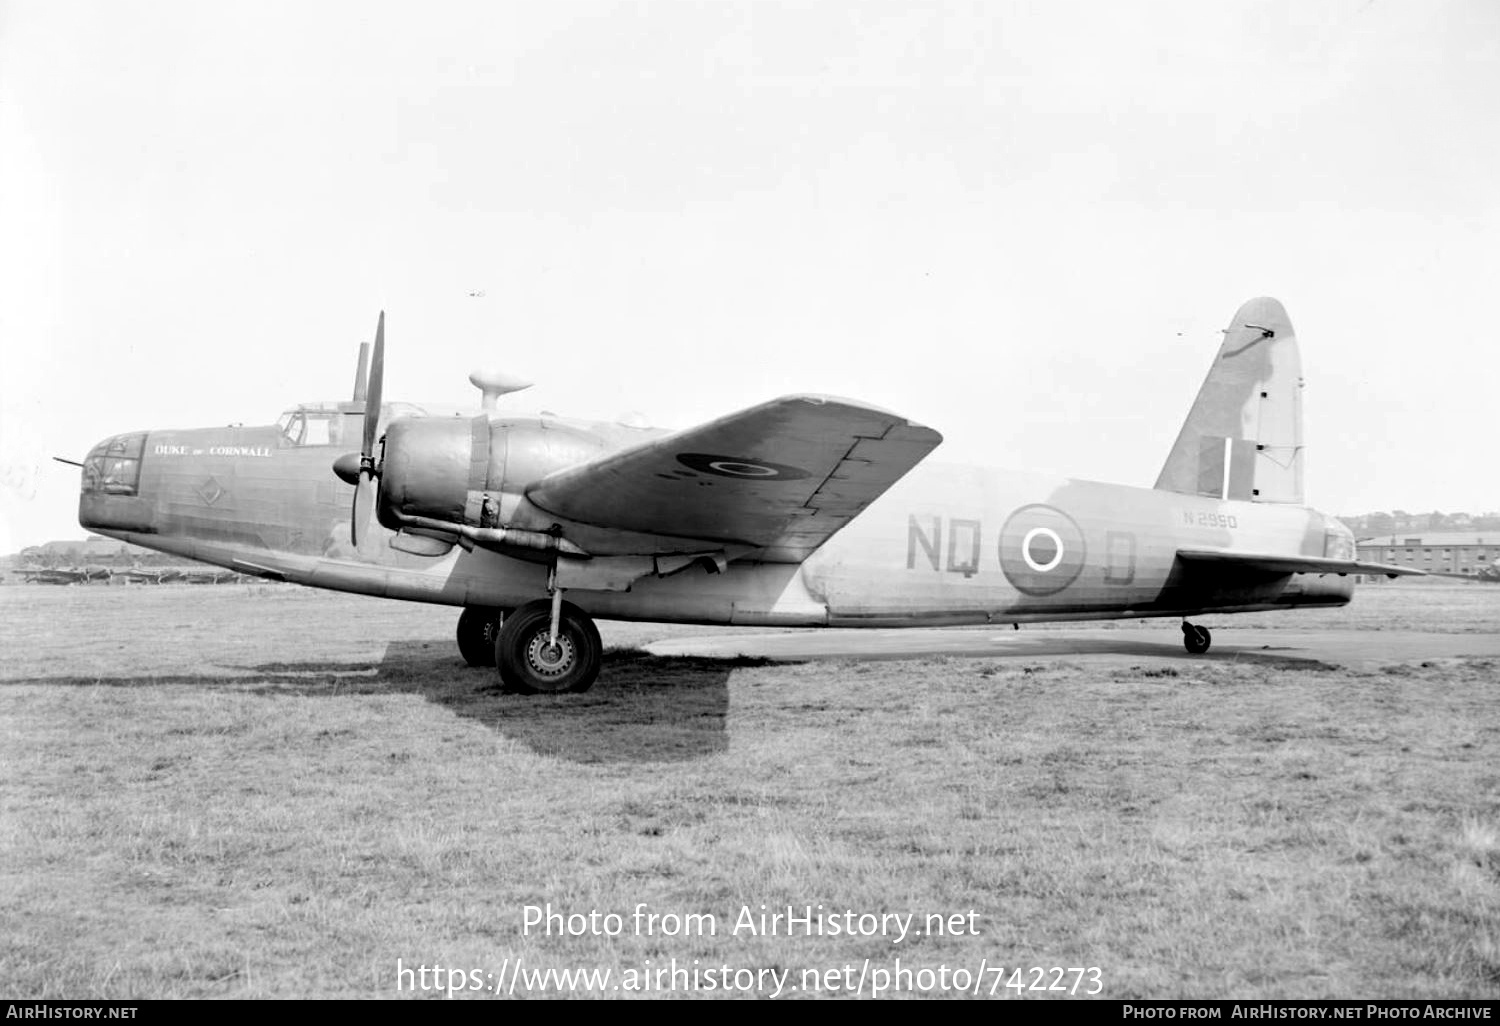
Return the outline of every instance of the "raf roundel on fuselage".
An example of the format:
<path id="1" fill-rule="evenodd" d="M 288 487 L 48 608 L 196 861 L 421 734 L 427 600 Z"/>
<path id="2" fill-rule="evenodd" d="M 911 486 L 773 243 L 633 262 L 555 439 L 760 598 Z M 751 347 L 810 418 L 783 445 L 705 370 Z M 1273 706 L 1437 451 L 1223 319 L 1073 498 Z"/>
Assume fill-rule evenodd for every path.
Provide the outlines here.
<path id="1" fill-rule="evenodd" d="M 1027 595 L 1038 596 L 1052 595 L 1064 589 L 1076 579 L 1085 564 L 1087 552 L 1083 533 L 1070 516 L 1055 508 L 1040 503 L 1019 508 L 1006 520 L 1000 535 L 1000 561 L 1005 576 L 1016 589 Z"/>

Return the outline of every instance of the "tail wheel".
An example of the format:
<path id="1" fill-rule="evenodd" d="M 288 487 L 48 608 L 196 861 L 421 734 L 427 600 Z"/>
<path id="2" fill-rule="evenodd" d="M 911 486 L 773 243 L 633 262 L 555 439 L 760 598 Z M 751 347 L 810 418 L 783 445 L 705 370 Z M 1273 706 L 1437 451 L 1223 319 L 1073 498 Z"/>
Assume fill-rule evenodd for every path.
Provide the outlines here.
<path id="1" fill-rule="evenodd" d="M 466 607 L 459 619 L 457 629 L 457 643 L 461 654 L 469 666 L 478 667 L 495 666 L 495 648 L 504 612 L 498 609 L 485 607 Z"/>
<path id="2" fill-rule="evenodd" d="M 1211 643 L 1211 634 L 1208 628 L 1183 622 L 1184 647 L 1189 654 L 1204 654 L 1209 650 Z"/>
<path id="3" fill-rule="evenodd" d="M 547 600 L 537 600 L 522 606 L 504 618 L 495 647 L 495 661 L 502 679 L 510 687 L 526 692 L 556 693 L 585 691 L 595 682 L 601 666 L 602 642 L 592 619 L 571 603 L 562 602 L 556 644 L 550 639 L 551 603 Z"/>

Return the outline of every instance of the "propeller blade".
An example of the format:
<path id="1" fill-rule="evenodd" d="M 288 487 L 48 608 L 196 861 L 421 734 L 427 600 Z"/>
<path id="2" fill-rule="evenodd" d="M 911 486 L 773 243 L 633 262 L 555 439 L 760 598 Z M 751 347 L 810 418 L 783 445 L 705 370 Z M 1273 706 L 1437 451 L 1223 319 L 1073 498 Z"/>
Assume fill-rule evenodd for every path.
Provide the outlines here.
<path id="1" fill-rule="evenodd" d="M 374 445 L 377 436 L 383 380 L 384 334 L 384 311 L 380 312 L 367 385 L 364 421 L 364 433 L 362 455 L 368 463 L 372 458 Z M 368 464 L 371 469 L 374 464 Z"/>
<path id="2" fill-rule="evenodd" d="M 356 486 L 351 516 L 351 541 L 356 548 L 360 547 L 362 533 L 369 524 L 377 486 L 373 477 L 362 473 Z"/>
<path id="3" fill-rule="evenodd" d="M 374 346 L 369 366 L 368 379 L 365 385 L 365 406 L 363 416 L 363 438 L 351 518 L 351 541 L 356 548 L 360 545 L 361 533 L 368 526 L 378 487 L 376 481 L 377 471 L 373 453 L 379 425 L 383 379 L 384 337 L 384 311 L 380 312 Z"/>

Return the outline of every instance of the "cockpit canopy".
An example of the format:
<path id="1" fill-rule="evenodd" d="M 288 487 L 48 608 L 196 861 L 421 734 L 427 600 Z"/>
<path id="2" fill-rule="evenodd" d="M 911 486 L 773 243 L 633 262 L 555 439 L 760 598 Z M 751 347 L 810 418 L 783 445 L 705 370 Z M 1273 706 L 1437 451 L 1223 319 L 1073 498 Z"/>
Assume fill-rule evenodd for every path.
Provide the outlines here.
<path id="1" fill-rule="evenodd" d="M 364 404 L 360 402 L 303 403 L 284 412 L 276 421 L 283 445 L 299 447 L 310 446 L 337 446 L 358 449 L 362 441 Z M 404 416 L 427 416 L 425 408 L 406 402 L 382 403 L 381 416 L 382 425 L 392 419 Z"/>
<path id="2" fill-rule="evenodd" d="M 283 413 L 276 422 L 284 444 L 295 446 L 322 446 L 344 444 L 344 439 L 359 439 L 362 422 L 362 407 L 349 411 L 341 410 L 338 404 L 307 405 L 296 407 Z"/>

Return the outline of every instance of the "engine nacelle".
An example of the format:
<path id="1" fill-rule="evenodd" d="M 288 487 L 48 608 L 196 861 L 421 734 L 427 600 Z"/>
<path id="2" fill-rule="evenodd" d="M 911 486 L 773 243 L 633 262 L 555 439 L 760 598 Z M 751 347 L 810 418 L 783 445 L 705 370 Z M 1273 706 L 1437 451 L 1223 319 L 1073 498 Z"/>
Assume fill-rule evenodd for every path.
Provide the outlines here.
<path id="1" fill-rule="evenodd" d="M 451 525 L 454 535 L 476 538 L 467 528 L 485 530 L 506 527 L 501 518 L 502 495 L 521 496 L 526 486 L 552 472 L 594 458 L 608 447 L 604 439 L 591 432 L 551 421 L 522 418 L 495 419 L 482 415 L 471 418 L 404 417 L 391 422 L 386 429 L 378 509 L 379 521 L 390 529 L 442 530 L 439 525 Z"/>
<path id="2" fill-rule="evenodd" d="M 379 516 L 382 523 L 396 530 L 402 523 L 391 516 L 392 512 L 456 523 L 464 523 L 469 494 L 488 487 L 490 434 L 487 418 L 439 418 L 403 417 L 387 425 L 380 476 Z"/>

